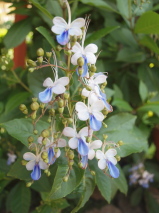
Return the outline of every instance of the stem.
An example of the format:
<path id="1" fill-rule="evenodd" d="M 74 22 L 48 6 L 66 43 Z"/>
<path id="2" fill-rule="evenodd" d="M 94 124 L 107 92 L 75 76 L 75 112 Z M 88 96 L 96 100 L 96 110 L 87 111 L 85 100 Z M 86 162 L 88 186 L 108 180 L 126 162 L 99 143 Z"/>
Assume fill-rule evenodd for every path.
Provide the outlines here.
<path id="1" fill-rule="evenodd" d="M 45 67 L 52 66 L 57 67 L 63 70 L 64 71 L 68 71 L 68 69 L 66 69 L 60 66 L 58 66 L 51 64 L 47 64 L 45 65 L 37 66 L 36 69 L 39 69 Z M 72 72 L 76 70 L 71 70 L 68 72 Z"/>

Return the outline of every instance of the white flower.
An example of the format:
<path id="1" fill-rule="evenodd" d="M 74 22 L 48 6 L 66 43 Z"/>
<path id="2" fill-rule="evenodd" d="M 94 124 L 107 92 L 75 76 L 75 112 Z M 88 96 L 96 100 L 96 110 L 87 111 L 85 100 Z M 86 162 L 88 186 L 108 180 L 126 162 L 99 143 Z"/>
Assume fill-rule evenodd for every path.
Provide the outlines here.
<path id="1" fill-rule="evenodd" d="M 77 112 L 78 118 L 83 121 L 85 121 L 89 119 L 90 121 L 90 126 L 92 130 L 97 131 L 101 128 L 103 119 L 104 119 L 104 115 L 99 111 L 103 110 L 104 106 L 103 102 L 100 100 L 97 101 L 92 104 L 92 105 L 87 107 L 83 102 L 77 102 L 75 108 Z"/>
<path id="2" fill-rule="evenodd" d="M 99 159 L 98 163 L 98 167 L 102 170 L 106 168 L 107 167 L 108 167 L 110 174 L 112 177 L 117 178 L 119 177 L 119 169 L 115 166 L 117 163 L 117 161 L 115 157 L 114 157 L 117 153 L 117 151 L 116 150 L 111 148 L 112 149 L 107 150 L 105 154 L 102 151 L 98 150 L 97 150 L 96 154 L 96 158 Z"/>
<path id="3" fill-rule="evenodd" d="M 65 92 L 66 88 L 65 87 L 69 82 L 69 78 L 67 77 L 62 77 L 58 79 L 53 82 L 51 78 L 48 77 L 47 80 L 46 78 L 43 84 L 44 87 L 48 87 L 44 91 L 39 93 L 39 98 L 41 102 L 46 103 L 50 102 L 52 99 L 52 97 L 53 93 L 57 94 L 61 94 Z"/>
<path id="4" fill-rule="evenodd" d="M 40 154 L 36 156 L 36 155 L 30 152 L 28 152 L 23 155 L 24 160 L 29 161 L 26 165 L 26 169 L 29 171 L 33 170 L 31 174 L 31 178 L 34 180 L 38 180 L 41 176 L 41 169 L 45 170 L 46 168 L 47 170 L 48 166 L 41 158 L 41 155 Z"/>
<path id="5" fill-rule="evenodd" d="M 69 41 L 69 37 L 72 36 L 76 35 L 77 36 L 81 36 L 82 34 L 82 30 L 79 28 L 82 28 L 85 24 L 85 20 L 83 18 L 79 18 L 75 20 L 71 23 L 71 13 L 69 5 L 67 1 L 65 1 L 66 5 L 67 5 L 68 13 L 68 23 L 61 17 L 55 17 L 53 20 L 53 22 L 54 26 L 50 29 L 56 34 L 58 34 L 56 38 L 57 38 L 58 43 L 61 43 L 59 44 L 64 45 L 68 43 Z"/>
<path id="6" fill-rule="evenodd" d="M 15 162 L 15 161 L 17 157 L 15 154 L 7 153 L 8 157 L 7 164 L 10 165 Z"/>
<path id="7" fill-rule="evenodd" d="M 96 140 L 91 143 L 88 143 L 89 150 L 88 155 L 88 159 L 91 160 L 95 157 L 95 150 L 93 149 L 97 149 L 101 148 L 102 144 L 102 141 L 100 140 Z"/>

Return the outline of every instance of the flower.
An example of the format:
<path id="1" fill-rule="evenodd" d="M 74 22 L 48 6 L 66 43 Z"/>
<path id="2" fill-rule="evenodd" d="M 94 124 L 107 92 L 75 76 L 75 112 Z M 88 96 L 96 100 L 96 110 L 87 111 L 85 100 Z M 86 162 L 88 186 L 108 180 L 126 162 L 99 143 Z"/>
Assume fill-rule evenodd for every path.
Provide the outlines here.
<path id="1" fill-rule="evenodd" d="M 7 165 L 10 165 L 15 162 L 15 161 L 17 157 L 15 154 L 7 153 L 8 156 Z"/>
<path id="2" fill-rule="evenodd" d="M 52 140 L 47 139 L 47 141 L 45 147 L 42 149 L 45 150 L 48 152 L 48 160 L 49 160 L 48 164 L 52 165 L 61 154 L 61 152 L 59 148 L 55 154 L 55 147 L 65 147 L 66 145 L 66 140 L 61 138 L 60 137 L 57 141 L 57 143 L 55 142 L 50 141 Z M 38 139 L 38 143 L 42 144 L 43 137 L 39 137 Z"/>
<path id="3" fill-rule="evenodd" d="M 53 19 L 53 23 L 54 25 L 51 29 L 54 33 L 59 34 L 56 37 L 57 40 L 59 44 L 64 45 L 66 45 L 69 41 L 69 37 L 72 36 L 76 35 L 77 36 L 81 36 L 82 34 L 82 30 L 79 28 L 82 28 L 85 24 L 85 20 L 83 18 L 79 18 L 75 19 L 71 24 L 71 13 L 69 5 L 67 1 L 65 1 L 68 11 L 68 23 L 61 17 L 56 17 Z"/>
<path id="4" fill-rule="evenodd" d="M 113 111 L 112 106 L 108 103 L 106 98 L 106 94 L 102 93 L 100 89 L 99 84 L 105 83 L 107 78 L 107 76 L 102 73 L 98 73 L 96 74 L 95 74 L 91 77 L 90 78 L 87 83 L 88 85 L 92 90 L 90 91 L 88 91 L 85 87 L 82 91 L 82 95 L 88 97 L 89 99 L 90 104 L 91 104 L 96 101 L 98 100 L 102 100 L 105 106 L 108 111 L 108 112 L 112 112 Z"/>
<path id="5" fill-rule="evenodd" d="M 108 149 L 105 153 L 105 155 L 101 150 L 97 150 L 96 154 L 96 158 L 99 159 L 98 163 L 98 167 L 102 170 L 106 168 L 107 166 L 110 173 L 111 176 L 115 178 L 118 178 L 119 176 L 119 169 L 115 166 L 117 163 L 117 161 L 115 157 L 114 157 L 117 153 L 117 151 L 116 150 L 111 148 L 112 149 Z"/>
<path id="6" fill-rule="evenodd" d="M 78 118 L 83 121 L 86 121 L 88 118 L 90 121 L 90 128 L 95 131 L 98 131 L 102 126 L 102 122 L 104 118 L 104 115 L 99 111 L 103 110 L 104 106 L 103 102 L 101 100 L 97 100 L 99 101 L 94 102 L 90 107 L 88 103 L 88 107 L 82 102 L 77 102 L 75 108 L 77 112 Z"/>
<path id="7" fill-rule="evenodd" d="M 62 77 L 58 79 L 53 82 L 51 78 L 47 77 L 49 78 L 46 78 L 43 84 L 44 87 L 48 87 L 44 91 L 39 93 L 39 98 L 42 103 L 47 103 L 51 101 L 53 93 L 57 94 L 61 94 L 65 92 L 66 88 L 65 87 L 69 82 L 69 78 L 67 77 Z"/>
<path id="8" fill-rule="evenodd" d="M 78 149 L 78 153 L 82 156 L 84 156 L 88 155 L 89 149 L 87 145 L 85 137 L 88 136 L 88 127 L 85 127 L 80 130 L 78 134 L 76 131 L 76 130 L 70 127 L 65 127 L 63 131 L 63 135 L 65 135 L 67 137 L 71 137 L 71 138 L 68 143 L 70 148 L 75 149 L 77 148 Z"/>
<path id="9" fill-rule="evenodd" d="M 99 50 L 98 49 L 97 45 L 93 44 L 91 44 L 87 45 L 84 49 L 83 45 L 84 41 L 82 43 L 82 47 L 77 41 L 75 44 L 72 48 L 72 52 L 75 53 L 71 58 L 71 62 L 73 65 L 77 65 L 77 62 L 78 58 L 83 57 L 84 61 L 83 70 L 84 70 L 81 76 L 82 77 L 83 77 L 87 76 L 88 72 L 88 68 L 87 64 L 89 63 L 91 64 L 95 64 L 96 62 L 96 56 L 93 54 L 95 53 Z M 78 70 L 77 73 L 78 75 Z M 84 37 L 83 38 L 84 40 Z"/>
<path id="10" fill-rule="evenodd" d="M 26 152 L 23 156 L 24 160 L 29 161 L 26 165 L 26 169 L 29 171 L 33 170 L 31 174 L 31 178 L 34 180 L 39 180 L 41 176 L 41 169 L 45 170 L 46 168 L 47 170 L 48 166 L 41 158 L 41 157 L 40 153 L 39 155 L 34 155 L 34 154 L 30 152 Z"/>

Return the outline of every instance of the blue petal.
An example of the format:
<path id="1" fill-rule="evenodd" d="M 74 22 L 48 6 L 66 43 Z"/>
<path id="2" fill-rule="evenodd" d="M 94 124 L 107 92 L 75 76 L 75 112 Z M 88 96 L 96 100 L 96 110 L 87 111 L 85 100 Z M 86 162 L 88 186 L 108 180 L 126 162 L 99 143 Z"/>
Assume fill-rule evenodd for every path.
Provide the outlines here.
<path id="1" fill-rule="evenodd" d="M 39 180 L 41 176 L 41 171 L 39 165 L 40 164 L 35 164 L 34 168 L 31 174 L 31 178 L 34 180 Z"/>
<path id="2" fill-rule="evenodd" d="M 88 155 L 89 149 L 85 141 L 83 141 L 80 137 L 78 140 L 78 151 L 80 155 L 84 156 Z"/>
<path id="3" fill-rule="evenodd" d="M 90 117 L 90 127 L 93 131 L 97 131 L 101 129 L 100 128 L 102 127 L 102 122 L 97 120 L 94 116 L 94 115 L 91 114 Z"/>
<path id="4" fill-rule="evenodd" d="M 106 98 L 106 94 L 105 94 L 100 91 L 100 95 L 103 97 L 99 97 L 104 103 L 105 106 L 108 111 L 111 112 L 112 110 L 112 106 L 106 101 L 107 99 Z"/>
<path id="5" fill-rule="evenodd" d="M 108 167 L 110 174 L 113 178 L 118 178 L 120 173 L 119 170 L 112 162 L 108 161 L 107 160 Z"/>
<path id="6" fill-rule="evenodd" d="M 53 148 L 51 146 L 48 151 L 48 154 L 49 164 L 53 164 L 55 161 L 56 160 Z"/>
<path id="7" fill-rule="evenodd" d="M 56 36 L 57 42 L 62 45 L 66 45 L 69 41 L 68 30 L 65 31 L 59 35 Z"/>
<path id="8" fill-rule="evenodd" d="M 82 167 L 84 170 L 87 166 L 88 162 L 88 155 L 84 156 L 83 155 L 81 161 L 82 165 Z"/>
<path id="9" fill-rule="evenodd" d="M 83 77 L 87 76 L 88 72 L 88 67 L 87 62 L 88 64 L 87 59 L 85 56 L 81 56 L 84 58 L 84 65 L 82 66 L 83 70 L 83 72 L 81 76 L 82 77 Z M 78 76 L 79 76 L 78 69 L 77 67 L 76 71 Z"/>
<path id="10" fill-rule="evenodd" d="M 46 89 L 42 92 L 39 93 L 39 100 L 43 103 L 47 103 L 51 101 L 52 97 L 52 88 L 48 88 Z"/>

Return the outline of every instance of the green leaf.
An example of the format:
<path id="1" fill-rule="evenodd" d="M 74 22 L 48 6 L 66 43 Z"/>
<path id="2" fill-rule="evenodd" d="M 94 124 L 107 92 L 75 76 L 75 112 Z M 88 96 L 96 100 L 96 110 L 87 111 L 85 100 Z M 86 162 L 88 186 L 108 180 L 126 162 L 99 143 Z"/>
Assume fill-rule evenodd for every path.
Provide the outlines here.
<path id="1" fill-rule="evenodd" d="M 11 136 L 15 138 L 21 142 L 26 146 L 28 146 L 28 142 L 27 139 L 29 136 L 33 136 L 35 139 L 35 143 L 38 137 L 33 134 L 33 129 L 32 120 L 30 119 L 25 119 L 21 118 L 23 119 L 16 119 L 9 121 L 5 123 L 3 123 L 3 125 L 7 131 Z M 49 124 L 45 122 L 40 120 L 37 124 L 36 127 L 36 128 L 40 133 L 43 129 L 47 129 L 49 125 Z"/>
<path id="2" fill-rule="evenodd" d="M 86 174 L 83 178 L 82 182 L 83 192 L 81 193 L 81 197 L 77 205 L 71 212 L 72 213 L 78 212 L 78 210 L 82 208 L 89 199 L 93 192 L 95 187 L 95 182 L 93 176 L 87 173 Z"/>
<path id="3" fill-rule="evenodd" d="M 123 99 L 123 95 L 121 89 L 115 84 L 113 84 L 114 94 L 115 92 L 114 97 L 114 99 Z"/>
<path id="4" fill-rule="evenodd" d="M 139 87 L 139 93 L 142 100 L 144 102 L 148 96 L 148 90 L 146 86 L 142 80 L 140 80 Z"/>
<path id="5" fill-rule="evenodd" d="M 53 37 L 52 35 L 51 37 L 51 35 L 47 29 L 41 26 L 39 27 L 37 27 L 36 30 L 42 34 L 46 39 L 53 49 L 55 50 L 55 43 Z"/>
<path id="6" fill-rule="evenodd" d="M 135 189 L 131 195 L 130 200 L 131 198 L 131 204 L 132 206 L 136 206 L 140 203 L 143 196 L 143 189 L 144 188 L 140 187 L 136 189 Z"/>
<path id="7" fill-rule="evenodd" d="M 131 1 L 127 0 L 117 0 L 117 7 L 120 13 L 124 18 L 129 19 L 131 16 Z"/>
<path id="8" fill-rule="evenodd" d="M 99 31 L 93 32 L 87 39 L 86 37 L 85 44 L 86 45 L 90 43 L 92 43 L 97 40 L 100 39 L 113 31 L 119 28 L 119 26 L 115 26 L 111 27 L 107 27 L 103 29 L 97 30 Z"/>
<path id="9" fill-rule="evenodd" d="M 129 103 L 121 99 L 114 99 L 112 103 L 113 106 L 115 106 L 121 110 L 132 111 L 133 109 L 129 104 Z"/>
<path id="10" fill-rule="evenodd" d="M 136 116 L 134 116 L 128 113 L 119 113 L 119 114 L 112 116 L 106 120 L 107 128 L 108 129 L 102 128 L 100 131 L 100 133 L 97 133 L 97 137 L 99 137 L 102 141 L 102 136 L 103 134 L 107 134 L 108 136 L 108 140 L 111 141 L 117 142 L 120 140 L 121 140 L 125 143 L 117 150 L 120 156 L 123 157 L 127 156 L 133 153 L 140 152 L 146 149 L 147 149 L 147 135 L 135 126 L 135 124 Z"/>
<path id="11" fill-rule="evenodd" d="M 145 192 L 145 202 L 147 207 L 148 213 L 158 213 L 159 205 L 157 200 L 154 195 L 152 195 L 147 189 Z"/>
<path id="12" fill-rule="evenodd" d="M 137 22 L 135 26 L 135 33 L 139 33 L 152 34 L 158 34 L 159 32 L 159 14 L 158 14 L 155 12 L 150 11 L 145 13 L 137 20 Z"/>
<path id="13" fill-rule="evenodd" d="M 5 108 L 5 112 L 3 112 L 7 114 L 8 113 L 17 107 L 27 99 L 30 95 L 30 93 L 26 92 L 21 92 L 17 93 L 9 98 L 8 102 L 7 103 Z"/>
<path id="14" fill-rule="evenodd" d="M 145 55 L 144 53 L 140 51 L 140 52 L 134 49 L 129 47 L 130 48 L 124 48 L 119 51 L 117 57 L 116 61 L 120 61 L 132 63 L 140 63 L 144 61 L 145 59 Z"/>
<path id="15" fill-rule="evenodd" d="M 23 182 L 21 182 L 19 183 L 12 188 L 7 198 L 7 202 L 9 210 L 13 213 L 27 213 L 29 212 L 31 197 L 31 193 L 29 188 L 27 188 Z"/>
<path id="16" fill-rule="evenodd" d="M 27 19 L 22 20 L 13 24 L 4 38 L 4 43 L 6 47 L 6 48 L 11 49 L 9 48 L 13 48 L 17 46 L 22 43 L 25 39 L 25 38 L 27 35 L 31 30 L 31 21 L 28 17 Z"/>
<path id="17" fill-rule="evenodd" d="M 84 170 L 80 169 L 77 165 L 74 165 L 73 168 L 70 173 L 69 177 L 68 182 L 63 182 L 63 177 L 65 177 L 67 173 L 69 168 L 68 165 L 59 165 L 57 170 L 53 185 L 49 196 L 51 200 L 52 199 L 59 199 L 64 197 L 70 193 L 78 186 L 82 179 L 84 174 Z"/>
<path id="18" fill-rule="evenodd" d="M 97 0 L 99 1 L 95 0 L 81 0 L 82 3 L 90 5 L 96 7 L 101 8 L 101 9 L 110 11 L 117 12 L 115 7 L 113 7 L 104 1 L 102 0 Z"/>
<path id="19" fill-rule="evenodd" d="M 53 19 L 53 16 L 49 13 L 47 9 L 42 6 L 40 5 L 42 4 L 38 4 L 40 3 L 36 0 L 30 0 L 30 2 L 42 12 L 44 13 L 42 14 L 45 14 L 48 18 Z"/>
<path id="20" fill-rule="evenodd" d="M 138 112 L 145 112 L 152 111 L 158 115 L 159 115 L 159 101 L 155 101 L 157 102 L 153 102 L 147 103 L 137 109 Z"/>
<path id="21" fill-rule="evenodd" d="M 146 47 L 150 49 L 152 51 L 157 54 L 159 54 L 159 49 L 157 44 L 152 38 L 148 36 L 143 36 L 145 37 L 140 40 L 140 44 L 141 44 Z"/>

